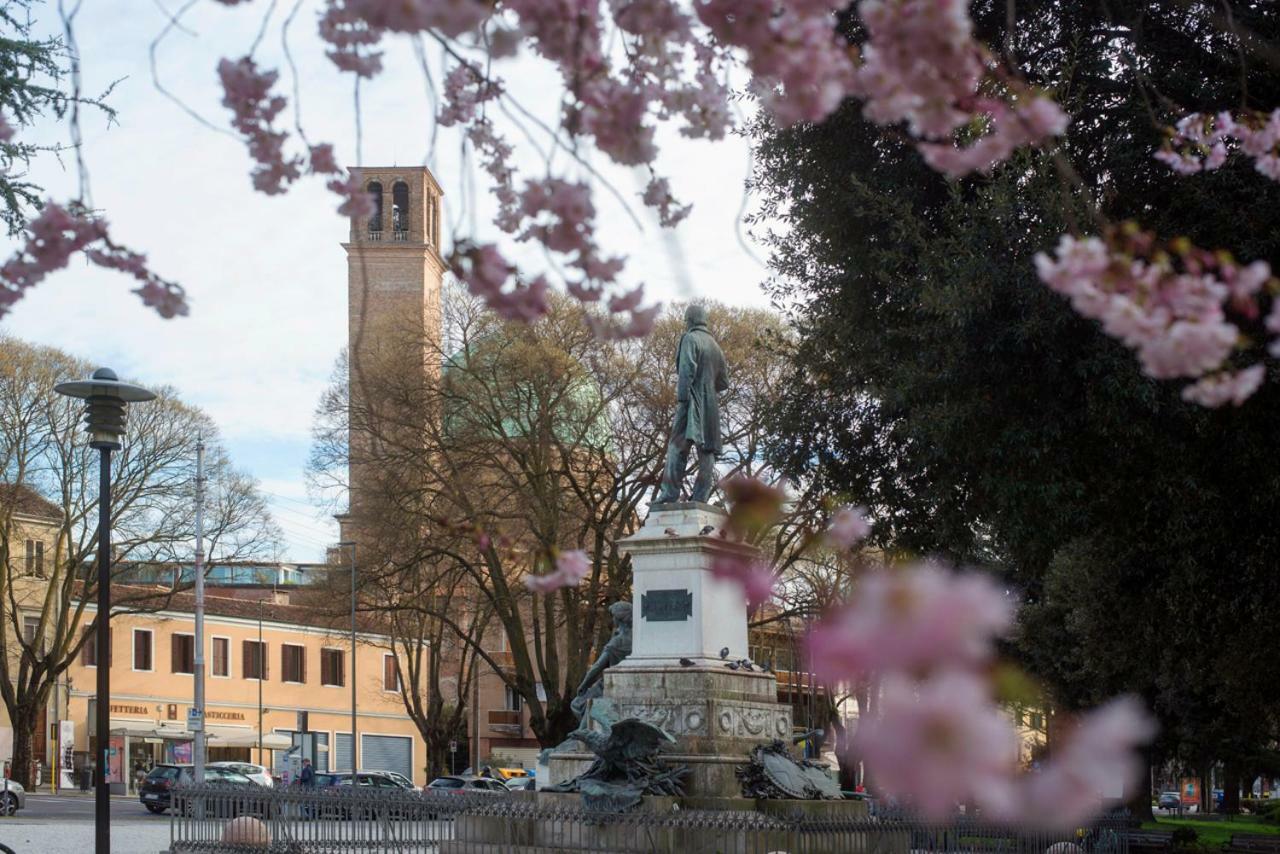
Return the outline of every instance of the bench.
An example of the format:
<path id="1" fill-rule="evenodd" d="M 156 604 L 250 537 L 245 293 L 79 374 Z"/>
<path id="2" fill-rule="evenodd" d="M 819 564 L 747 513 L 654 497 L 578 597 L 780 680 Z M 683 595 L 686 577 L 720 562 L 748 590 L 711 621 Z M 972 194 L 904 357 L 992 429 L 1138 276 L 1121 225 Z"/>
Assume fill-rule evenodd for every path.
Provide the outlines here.
<path id="1" fill-rule="evenodd" d="M 1280 835 L 1260 834 L 1233 834 L 1228 842 L 1223 845 L 1223 854 L 1280 854 Z"/>
<path id="2" fill-rule="evenodd" d="M 1134 829 L 1122 831 L 1122 835 L 1127 841 L 1128 847 L 1131 852 L 1143 851 L 1152 852 L 1167 852 L 1173 849 L 1173 831 L 1147 830 Z"/>

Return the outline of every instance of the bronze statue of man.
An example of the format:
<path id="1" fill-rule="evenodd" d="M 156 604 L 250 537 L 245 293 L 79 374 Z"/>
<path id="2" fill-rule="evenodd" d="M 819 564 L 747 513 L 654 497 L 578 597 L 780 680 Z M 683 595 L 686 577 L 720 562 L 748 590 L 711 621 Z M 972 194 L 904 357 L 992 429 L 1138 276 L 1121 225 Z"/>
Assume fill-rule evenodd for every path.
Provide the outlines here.
<path id="1" fill-rule="evenodd" d="M 664 473 L 658 503 L 671 503 L 679 500 L 691 446 L 697 449 L 697 474 L 690 496 L 691 501 L 706 502 L 713 485 L 715 462 L 722 450 L 717 394 L 728 389 L 727 369 L 722 351 L 707 327 L 707 310 L 703 305 L 692 304 L 685 311 L 686 330 L 681 339 L 676 353 L 677 383 L 677 408 L 668 446 Z"/>

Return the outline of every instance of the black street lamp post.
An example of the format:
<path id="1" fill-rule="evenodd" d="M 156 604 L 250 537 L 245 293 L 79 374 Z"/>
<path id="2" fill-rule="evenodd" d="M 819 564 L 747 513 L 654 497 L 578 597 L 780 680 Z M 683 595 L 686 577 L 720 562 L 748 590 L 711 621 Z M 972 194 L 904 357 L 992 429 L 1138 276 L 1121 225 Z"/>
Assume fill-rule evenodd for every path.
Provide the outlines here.
<path id="1" fill-rule="evenodd" d="M 109 646 L 111 526 L 111 451 L 120 449 L 125 427 L 127 404 L 152 400 L 156 395 L 148 390 L 120 381 L 115 373 L 107 368 L 99 368 L 88 381 L 63 382 L 54 387 L 59 394 L 86 400 L 85 419 L 91 447 L 100 450 L 99 518 L 98 523 L 96 660 L 97 664 L 96 709 L 97 755 L 96 759 L 98 772 L 95 791 L 95 854 L 110 854 L 109 786 L 108 782 L 110 671 L 107 653 Z"/>

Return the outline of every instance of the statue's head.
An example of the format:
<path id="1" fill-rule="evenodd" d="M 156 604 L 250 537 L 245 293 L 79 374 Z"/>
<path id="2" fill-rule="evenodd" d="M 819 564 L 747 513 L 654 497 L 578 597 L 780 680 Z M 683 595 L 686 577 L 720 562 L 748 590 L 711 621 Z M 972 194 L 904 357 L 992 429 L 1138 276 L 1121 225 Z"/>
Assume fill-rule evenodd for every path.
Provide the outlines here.
<path id="1" fill-rule="evenodd" d="M 685 315 L 685 320 L 687 329 L 692 329 L 698 326 L 706 326 L 708 322 L 708 313 L 705 305 L 695 303 L 690 305 L 686 308 Z"/>
<path id="2" fill-rule="evenodd" d="M 630 626 L 632 623 L 632 603 L 629 601 L 619 601 L 609 606 L 609 612 L 615 624 Z"/>

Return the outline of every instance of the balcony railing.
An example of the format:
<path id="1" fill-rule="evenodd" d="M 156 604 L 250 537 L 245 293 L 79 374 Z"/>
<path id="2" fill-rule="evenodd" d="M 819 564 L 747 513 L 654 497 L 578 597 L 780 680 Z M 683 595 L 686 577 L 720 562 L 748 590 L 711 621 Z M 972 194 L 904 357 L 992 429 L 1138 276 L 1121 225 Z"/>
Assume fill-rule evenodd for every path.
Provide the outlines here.
<path id="1" fill-rule="evenodd" d="M 397 230 L 393 232 L 393 241 L 398 242 L 407 242 L 409 238 L 407 230 Z"/>
<path id="2" fill-rule="evenodd" d="M 370 228 L 368 232 L 368 239 L 371 241 L 382 241 L 382 233 L 381 229 L 375 229 Z"/>
<path id="3" fill-rule="evenodd" d="M 487 710 L 487 720 L 490 730 L 517 735 L 522 732 L 522 712 L 515 710 Z"/>

